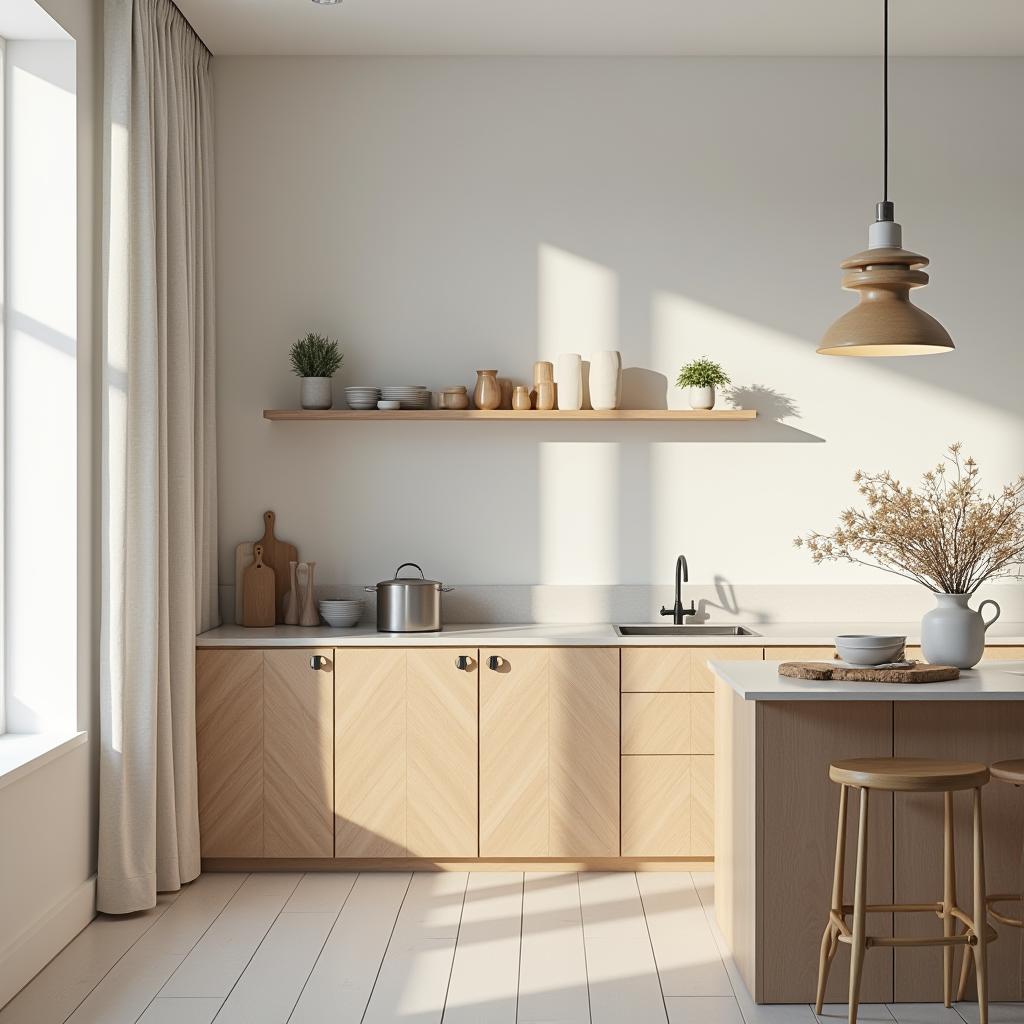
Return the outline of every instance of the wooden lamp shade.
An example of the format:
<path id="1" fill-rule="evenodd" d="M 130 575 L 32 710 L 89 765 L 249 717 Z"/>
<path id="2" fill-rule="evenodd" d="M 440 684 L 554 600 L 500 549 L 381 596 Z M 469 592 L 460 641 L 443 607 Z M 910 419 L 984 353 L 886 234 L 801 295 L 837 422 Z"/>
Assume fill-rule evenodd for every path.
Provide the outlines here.
<path id="1" fill-rule="evenodd" d="M 909 289 L 926 285 L 930 278 L 921 268 L 928 265 L 928 258 L 896 246 L 870 248 L 847 259 L 840 265 L 844 271 L 842 286 L 859 294 L 860 303 L 833 323 L 824 336 L 817 350 L 818 354 L 873 357 L 933 354 L 953 351 L 954 343 L 942 325 L 934 318 L 910 302 Z"/>

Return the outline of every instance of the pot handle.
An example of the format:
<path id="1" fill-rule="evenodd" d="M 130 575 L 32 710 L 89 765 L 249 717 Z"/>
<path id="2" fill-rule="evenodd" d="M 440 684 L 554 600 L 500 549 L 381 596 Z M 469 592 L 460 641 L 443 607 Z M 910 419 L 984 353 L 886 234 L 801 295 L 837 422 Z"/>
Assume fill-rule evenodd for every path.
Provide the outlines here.
<path id="1" fill-rule="evenodd" d="M 375 586 L 365 586 L 364 591 L 368 593 L 377 593 L 379 587 Z"/>
<path id="2" fill-rule="evenodd" d="M 438 588 L 441 593 L 445 593 L 450 592 L 457 588 L 453 586 L 446 586 L 442 585 Z"/>
<path id="3" fill-rule="evenodd" d="M 417 563 L 408 562 L 400 565 L 395 572 L 394 579 L 398 579 L 400 571 L 404 568 L 409 567 L 417 569 L 420 573 L 421 579 L 425 579 L 425 575 L 422 569 Z"/>
<path id="4" fill-rule="evenodd" d="M 999 605 L 995 600 L 987 599 L 980 603 L 977 610 L 980 615 L 982 609 L 987 605 L 992 605 L 995 607 L 996 611 L 995 615 L 989 620 L 985 621 L 983 616 L 984 626 L 986 630 L 1000 618 L 1001 610 Z"/>

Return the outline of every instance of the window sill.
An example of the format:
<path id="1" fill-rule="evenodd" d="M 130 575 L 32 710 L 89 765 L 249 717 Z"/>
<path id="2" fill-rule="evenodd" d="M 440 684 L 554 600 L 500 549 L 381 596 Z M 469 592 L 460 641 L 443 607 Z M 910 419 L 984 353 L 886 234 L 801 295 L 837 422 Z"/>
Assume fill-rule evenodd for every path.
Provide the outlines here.
<path id="1" fill-rule="evenodd" d="M 0 790 L 28 774 L 86 743 L 88 739 L 88 732 L 75 732 L 34 734 L 0 734 Z"/>

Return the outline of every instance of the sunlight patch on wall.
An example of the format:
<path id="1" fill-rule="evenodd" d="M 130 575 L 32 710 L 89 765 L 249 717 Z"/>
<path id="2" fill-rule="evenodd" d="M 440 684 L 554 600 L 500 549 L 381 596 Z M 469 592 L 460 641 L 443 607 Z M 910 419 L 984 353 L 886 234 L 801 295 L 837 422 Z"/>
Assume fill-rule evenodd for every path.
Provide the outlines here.
<path id="1" fill-rule="evenodd" d="M 585 360 L 590 352 L 618 348 L 618 275 L 607 267 L 552 245 L 540 244 L 538 252 L 538 359 L 554 360 L 559 353 L 579 352 Z"/>

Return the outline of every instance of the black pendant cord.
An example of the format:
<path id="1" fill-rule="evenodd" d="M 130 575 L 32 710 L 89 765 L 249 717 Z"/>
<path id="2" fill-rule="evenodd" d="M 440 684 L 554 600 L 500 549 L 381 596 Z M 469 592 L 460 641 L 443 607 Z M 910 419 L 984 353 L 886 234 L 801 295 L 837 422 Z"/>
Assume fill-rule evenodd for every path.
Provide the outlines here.
<path id="1" fill-rule="evenodd" d="M 883 33 L 883 202 L 888 202 L 888 148 L 889 128 L 888 121 L 889 117 L 888 84 L 889 58 L 888 54 L 889 42 L 889 0 L 883 0 L 883 18 L 884 22 Z"/>

